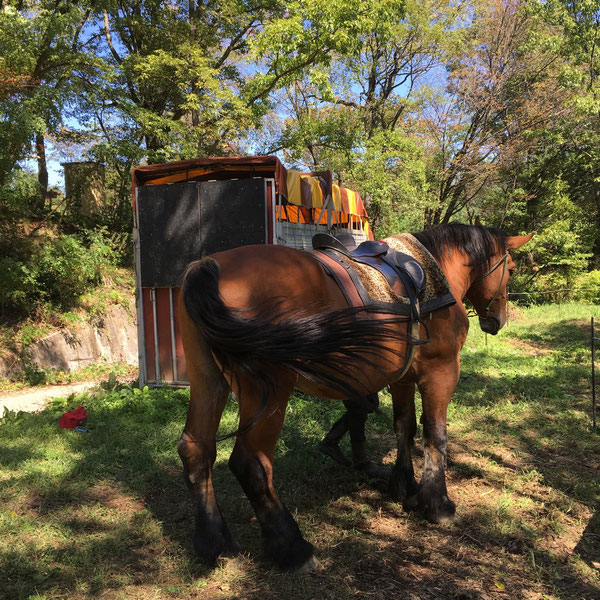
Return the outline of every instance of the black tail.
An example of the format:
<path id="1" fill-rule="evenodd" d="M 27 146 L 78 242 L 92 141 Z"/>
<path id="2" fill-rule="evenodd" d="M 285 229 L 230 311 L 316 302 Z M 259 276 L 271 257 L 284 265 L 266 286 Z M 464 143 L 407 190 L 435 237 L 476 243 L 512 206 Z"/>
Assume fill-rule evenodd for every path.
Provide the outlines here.
<path id="1" fill-rule="evenodd" d="M 250 423 L 245 424 L 237 433 L 250 427 L 260 417 L 268 402 L 268 389 L 273 385 L 270 372 L 274 366 L 289 369 L 303 378 L 339 391 L 353 401 L 361 402 L 367 392 L 356 380 L 357 374 L 367 365 L 375 367 L 382 352 L 390 341 L 410 342 L 408 336 L 401 333 L 396 324 L 407 321 L 398 317 L 382 318 L 362 316 L 356 319 L 358 314 L 373 312 L 369 307 L 343 309 L 314 314 L 281 310 L 281 300 L 276 299 L 255 309 L 252 318 L 245 316 L 246 311 L 227 308 L 219 293 L 218 284 L 220 267 L 214 259 L 207 258 L 189 265 L 183 280 L 183 297 L 187 313 L 197 326 L 223 369 L 235 375 L 244 373 L 253 377 L 263 388 L 263 408 Z"/>

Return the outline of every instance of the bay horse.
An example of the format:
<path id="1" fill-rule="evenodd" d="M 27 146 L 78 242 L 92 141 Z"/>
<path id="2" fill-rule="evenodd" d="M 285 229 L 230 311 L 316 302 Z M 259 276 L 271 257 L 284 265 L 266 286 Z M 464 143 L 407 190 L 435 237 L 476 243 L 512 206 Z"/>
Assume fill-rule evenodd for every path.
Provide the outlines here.
<path id="1" fill-rule="evenodd" d="M 240 423 L 229 465 L 251 503 L 260 524 L 265 552 L 283 570 L 311 567 L 315 562 L 312 545 L 303 538 L 297 524 L 278 496 L 273 485 L 273 452 L 279 437 L 289 396 L 294 388 L 314 396 L 343 400 L 360 410 L 361 402 L 386 386 L 391 386 L 398 455 L 390 480 L 392 495 L 408 507 L 420 510 L 431 522 L 454 516 L 456 506 L 447 496 L 445 477 L 447 435 L 446 411 L 459 377 L 459 353 L 467 335 L 469 322 L 462 300 L 466 295 L 478 313 L 482 330 L 495 335 L 506 321 L 506 287 L 514 266 L 510 250 L 522 246 L 531 236 L 508 237 L 498 229 L 455 224 L 439 226 L 414 235 L 436 258 L 458 303 L 435 313 L 427 323 L 429 343 L 418 346 L 410 370 L 398 381 L 412 342 L 405 319 L 349 307 L 341 290 L 309 253 L 281 246 L 262 245 L 241 247 L 218 253 L 190 264 L 184 276 L 179 311 L 180 324 L 190 383 L 190 402 L 185 426 L 178 447 L 188 485 L 196 504 L 196 525 L 192 543 L 199 558 L 209 563 L 238 550 L 217 503 L 212 483 L 212 470 L 216 455 L 217 430 L 228 395 L 232 390 L 239 404 Z M 423 410 L 424 466 L 420 484 L 416 484 L 410 451 L 416 428 L 414 400 L 415 384 L 420 388 Z"/>

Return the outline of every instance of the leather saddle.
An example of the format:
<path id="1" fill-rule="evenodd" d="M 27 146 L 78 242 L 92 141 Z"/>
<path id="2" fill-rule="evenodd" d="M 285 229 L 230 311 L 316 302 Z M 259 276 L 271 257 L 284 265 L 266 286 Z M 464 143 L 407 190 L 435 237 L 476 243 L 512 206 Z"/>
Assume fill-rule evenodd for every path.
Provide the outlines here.
<path id="1" fill-rule="evenodd" d="M 325 271 L 337 284 L 351 307 L 363 307 L 374 312 L 392 314 L 407 320 L 410 343 L 403 366 L 398 376 L 398 380 L 406 373 L 414 358 L 416 347 L 429 342 L 429 335 L 427 327 L 421 317 L 418 299 L 426 284 L 426 274 L 420 263 L 413 257 L 390 248 L 385 242 L 369 241 L 363 242 L 357 248 L 352 236 L 345 234 L 340 235 L 340 239 L 324 233 L 318 233 L 312 239 L 313 250 L 307 250 L 321 265 Z M 353 261 L 365 264 L 379 271 L 385 278 L 391 289 L 400 297 L 408 298 L 408 303 L 374 301 L 369 295 L 353 266 Z M 426 337 L 419 339 L 419 324 L 424 326 Z"/>
<path id="2" fill-rule="evenodd" d="M 324 233 L 317 233 L 312 240 L 313 249 L 327 252 L 332 250 L 350 260 L 365 264 L 379 271 L 386 279 L 392 289 L 397 288 L 400 281 L 412 305 L 417 299 L 426 286 L 426 275 L 422 266 L 415 258 L 392 249 L 386 243 L 377 241 L 366 241 L 356 247 L 353 238 L 348 235 L 339 239 Z"/>

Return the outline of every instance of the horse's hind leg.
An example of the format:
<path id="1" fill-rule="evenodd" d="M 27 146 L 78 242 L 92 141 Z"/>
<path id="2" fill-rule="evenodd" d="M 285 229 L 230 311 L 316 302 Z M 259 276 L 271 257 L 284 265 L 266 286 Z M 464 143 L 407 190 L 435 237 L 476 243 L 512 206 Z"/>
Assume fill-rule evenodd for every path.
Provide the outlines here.
<path id="1" fill-rule="evenodd" d="M 368 415 L 376 411 L 379 405 L 378 393 L 368 395 L 364 399 L 364 405 L 357 405 L 356 403 L 344 402 L 347 411 L 339 420 L 335 422 L 328 433 L 318 446 L 319 450 L 344 466 L 352 466 L 371 477 L 381 479 L 388 479 L 390 475 L 389 469 L 378 465 L 371 461 L 367 453 L 366 444 L 365 426 Z M 349 432 L 353 459 L 352 463 L 344 456 L 339 448 L 339 443 L 342 437 Z"/>
<path id="2" fill-rule="evenodd" d="M 365 396 L 364 402 L 364 406 L 358 406 L 345 403 L 348 409 L 348 421 L 354 468 L 372 478 L 379 479 L 388 480 L 390 476 L 390 468 L 375 464 L 369 457 L 366 447 L 366 441 L 365 428 L 368 415 L 376 411 L 379 406 L 379 402 L 378 393 Z"/>
<path id="3" fill-rule="evenodd" d="M 409 383 L 405 384 L 396 382 L 390 386 L 392 395 L 394 422 L 394 427 L 397 443 L 397 459 L 390 480 L 390 494 L 395 500 L 406 503 L 404 507 L 408 508 L 415 503 L 418 486 L 414 474 L 412 458 L 412 449 L 416 428 L 416 421 L 414 397 L 415 393 L 415 383 Z"/>
<path id="4" fill-rule="evenodd" d="M 216 456 L 216 433 L 229 392 L 229 388 L 208 351 L 204 348 L 201 340 L 191 335 L 195 327 L 182 334 L 186 349 L 187 367 L 190 384 L 190 401 L 185 427 L 178 445 L 178 451 L 183 463 L 185 478 L 196 505 L 196 524 L 193 539 L 194 548 L 201 560 L 213 565 L 219 555 L 235 553 L 238 549 L 217 504 L 212 482 L 212 471 Z"/>
<path id="5" fill-rule="evenodd" d="M 296 569 L 313 562 L 313 546 L 303 538 L 297 524 L 278 496 L 273 485 L 273 455 L 276 442 L 279 437 L 283 422 L 288 399 L 294 384 L 294 377 L 285 375 L 278 378 L 276 390 L 272 393 L 266 410 L 259 420 L 247 430 L 239 434 L 229 462 L 230 468 L 240 482 L 253 507 L 261 527 L 265 552 L 281 568 L 287 570 Z M 240 424 L 241 428 L 260 410 L 261 400 L 260 390 L 249 380 L 240 377 L 241 394 L 235 387 L 240 403 Z"/>
<path id="6" fill-rule="evenodd" d="M 348 467 L 352 465 L 351 461 L 344 456 L 339 447 L 339 442 L 349 430 L 348 413 L 347 411 L 340 419 L 335 422 L 323 440 L 317 445 L 320 452 L 328 456 L 338 463 Z"/>

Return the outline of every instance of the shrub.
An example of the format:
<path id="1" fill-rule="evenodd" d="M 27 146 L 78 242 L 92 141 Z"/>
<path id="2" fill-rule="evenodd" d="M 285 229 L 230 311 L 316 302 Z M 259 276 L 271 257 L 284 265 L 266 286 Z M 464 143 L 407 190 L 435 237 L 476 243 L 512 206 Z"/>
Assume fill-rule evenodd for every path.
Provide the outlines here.
<path id="1" fill-rule="evenodd" d="M 600 304 L 600 270 L 594 270 L 590 272 L 581 274 L 575 279 L 573 287 L 573 299 L 594 304 Z"/>
<path id="2" fill-rule="evenodd" d="M 20 215 L 27 214 L 30 209 L 40 196 L 40 187 L 36 176 L 19 168 L 17 168 L 12 171 L 4 185 L 0 187 L 0 207 L 4 217 L 11 214 L 16 215 Z"/>
<path id="3" fill-rule="evenodd" d="M 67 310 L 74 305 L 81 295 L 92 290 L 108 274 L 112 271 L 119 260 L 118 252 L 111 246 L 110 241 L 103 230 L 98 230 L 79 235 L 74 234 L 56 237 L 46 233 L 31 241 L 26 250 L 22 250 L 17 258 L 7 257 L 0 258 L 0 303 L 2 310 L 16 316 L 32 315 L 42 305 L 50 305 L 62 310 Z"/>

